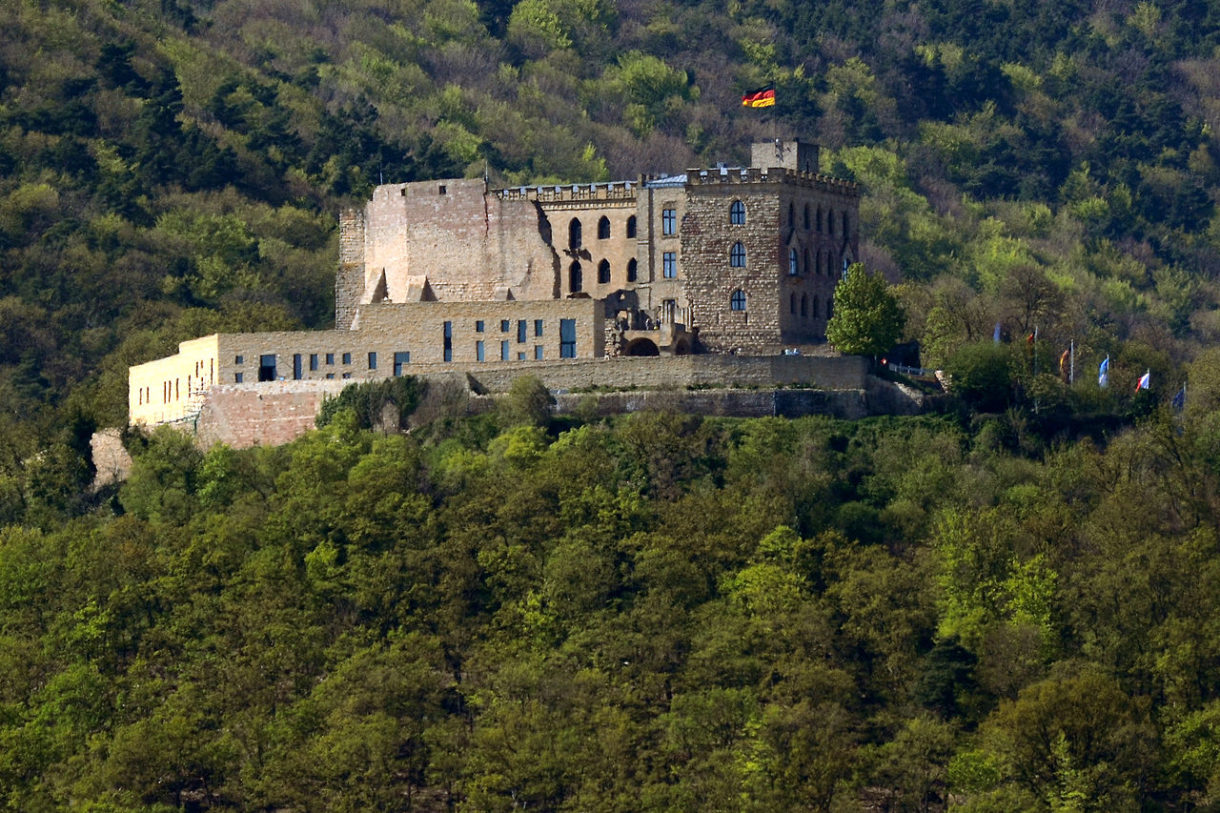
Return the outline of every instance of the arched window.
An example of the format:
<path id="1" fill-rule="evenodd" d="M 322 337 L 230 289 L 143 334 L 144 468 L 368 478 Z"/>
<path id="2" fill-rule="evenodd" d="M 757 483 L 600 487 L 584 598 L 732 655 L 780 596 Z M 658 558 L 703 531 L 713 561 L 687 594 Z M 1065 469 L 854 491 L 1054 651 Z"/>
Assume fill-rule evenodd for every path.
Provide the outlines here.
<path id="1" fill-rule="evenodd" d="M 737 289 L 731 295 L 730 305 L 732 311 L 746 311 L 746 296 L 743 290 Z"/>
<path id="2" fill-rule="evenodd" d="M 582 246 L 582 227 L 579 218 L 573 218 L 569 225 L 569 248 L 573 250 L 578 249 Z"/>
<path id="3" fill-rule="evenodd" d="M 636 216 L 633 215 L 628 218 L 626 226 L 626 236 L 629 238 L 636 238 Z"/>
<path id="4" fill-rule="evenodd" d="M 789 248 L 789 276 L 796 276 L 799 274 L 798 253 L 796 248 Z"/>
<path id="5" fill-rule="evenodd" d="M 832 318 L 833 314 L 833 293 L 828 298 L 826 304 L 826 311 L 825 316 L 828 321 Z"/>
<path id="6" fill-rule="evenodd" d="M 800 314 L 802 318 L 806 318 L 808 314 L 808 298 L 806 294 L 802 294 L 801 301 L 800 310 Z"/>
<path id="7" fill-rule="evenodd" d="M 812 317 L 816 319 L 819 315 L 820 306 L 819 297 L 815 295 L 812 301 Z"/>
<path id="8" fill-rule="evenodd" d="M 789 206 L 788 215 L 788 225 L 789 229 L 795 228 L 795 211 L 794 204 L 790 202 Z"/>
<path id="9" fill-rule="evenodd" d="M 737 242 L 732 246 L 730 254 L 730 263 L 731 267 L 746 267 L 746 252 L 745 248 L 741 242 Z"/>
<path id="10" fill-rule="evenodd" d="M 804 207 L 804 229 L 809 232 L 811 225 L 810 208 L 807 202 Z"/>
<path id="11" fill-rule="evenodd" d="M 637 282 L 637 260 L 633 258 L 627 262 L 627 282 Z"/>
<path id="12" fill-rule="evenodd" d="M 790 314 L 795 315 L 797 311 L 796 308 L 796 298 L 794 293 L 790 293 Z"/>
<path id="13" fill-rule="evenodd" d="M 608 239 L 610 236 L 611 230 L 609 218 L 602 216 L 598 222 L 598 239 Z"/>
<path id="14" fill-rule="evenodd" d="M 735 200 L 731 205 L 730 210 L 730 223 L 733 225 L 744 225 L 746 221 L 746 210 L 743 202 L 739 200 Z"/>
<path id="15" fill-rule="evenodd" d="M 573 262 L 570 267 L 569 272 L 569 291 L 573 293 L 580 292 L 583 286 L 582 271 L 580 262 Z"/>
<path id="16" fill-rule="evenodd" d="M 608 284 L 611 280 L 610 263 L 604 259 L 599 262 L 598 269 L 598 284 Z"/>

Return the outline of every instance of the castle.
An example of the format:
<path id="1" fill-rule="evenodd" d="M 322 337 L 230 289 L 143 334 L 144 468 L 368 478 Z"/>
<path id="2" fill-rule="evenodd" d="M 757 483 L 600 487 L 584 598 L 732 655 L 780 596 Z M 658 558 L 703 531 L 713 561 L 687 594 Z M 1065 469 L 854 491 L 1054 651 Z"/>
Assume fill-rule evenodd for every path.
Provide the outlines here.
<path id="1" fill-rule="evenodd" d="M 818 174 L 818 147 L 792 139 L 753 143 L 750 167 L 719 167 L 607 183 L 490 188 L 485 180 L 452 179 L 377 186 L 366 206 L 341 213 L 334 330 L 222 334 L 181 342 L 178 354 L 132 367 L 129 372 L 129 419 L 134 426 L 189 420 L 217 387 L 237 387 L 255 392 L 270 382 L 315 382 L 317 391 L 331 391 L 348 379 L 508 368 L 518 371 L 561 363 L 586 363 L 607 357 L 703 354 L 769 356 L 823 340 L 841 270 L 858 257 L 858 189 L 854 183 Z"/>

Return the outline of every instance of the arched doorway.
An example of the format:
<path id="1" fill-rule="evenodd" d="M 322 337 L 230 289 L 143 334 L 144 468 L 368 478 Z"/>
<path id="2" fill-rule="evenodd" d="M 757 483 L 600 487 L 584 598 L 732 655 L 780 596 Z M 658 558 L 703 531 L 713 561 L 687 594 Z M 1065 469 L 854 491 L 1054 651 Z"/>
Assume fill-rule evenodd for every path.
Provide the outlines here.
<path id="1" fill-rule="evenodd" d="M 578 262 L 573 262 L 570 267 L 569 272 L 569 293 L 576 293 L 582 291 L 583 285 L 583 276 L 581 264 Z"/>
<path id="2" fill-rule="evenodd" d="M 656 344 L 652 340 L 645 338 L 638 338 L 631 341 L 625 349 L 625 355 L 630 356 L 659 356 L 659 350 Z"/>

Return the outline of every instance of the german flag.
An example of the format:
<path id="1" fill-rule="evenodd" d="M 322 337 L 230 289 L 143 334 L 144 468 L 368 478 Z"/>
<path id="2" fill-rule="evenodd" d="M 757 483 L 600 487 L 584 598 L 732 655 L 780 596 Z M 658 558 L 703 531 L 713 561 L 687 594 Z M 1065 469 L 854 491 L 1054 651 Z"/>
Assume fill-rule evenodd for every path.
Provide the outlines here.
<path id="1" fill-rule="evenodd" d="M 773 84 L 747 93 L 742 96 L 742 105 L 747 107 L 756 108 L 770 107 L 775 105 L 775 88 Z"/>

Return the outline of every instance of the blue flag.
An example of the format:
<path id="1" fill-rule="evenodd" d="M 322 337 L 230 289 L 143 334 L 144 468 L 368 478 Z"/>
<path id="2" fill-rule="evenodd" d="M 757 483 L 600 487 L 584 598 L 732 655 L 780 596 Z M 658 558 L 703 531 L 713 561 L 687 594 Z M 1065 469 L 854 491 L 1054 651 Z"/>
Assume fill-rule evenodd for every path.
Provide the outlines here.
<path id="1" fill-rule="evenodd" d="M 993 333 L 993 343 L 999 344 L 1001 340 L 1001 323 L 997 322 L 995 325 Z"/>
<path id="2" fill-rule="evenodd" d="M 1099 367 L 1098 386 L 1105 389 L 1108 385 L 1109 355 L 1101 363 Z"/>
<path id="3" fill-rule="evenodd" d="M 1174 409 L 1179 412 L 1184 409 L 1186 398 L 1186 387 L 1184 384 L 1181 389 L 1175 394 L 1171 402 Z"/>

